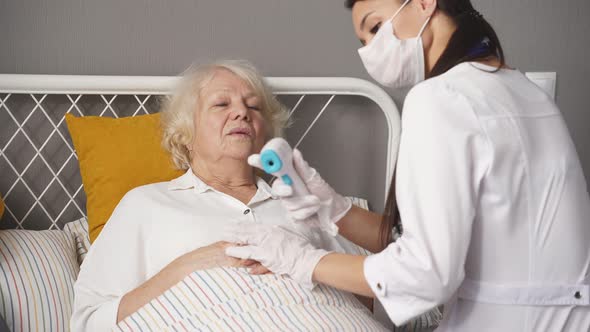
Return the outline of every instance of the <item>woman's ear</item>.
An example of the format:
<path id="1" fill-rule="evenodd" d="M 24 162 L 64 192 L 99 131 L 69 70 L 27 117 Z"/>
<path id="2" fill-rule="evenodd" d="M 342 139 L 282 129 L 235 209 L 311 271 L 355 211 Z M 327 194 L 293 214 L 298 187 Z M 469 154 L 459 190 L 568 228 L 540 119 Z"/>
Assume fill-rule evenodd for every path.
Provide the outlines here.
<path id="1" fill-rule="evenodd" d="M 437 0 L 419 0 L 419 3 L 420 9 L 426 17 L 431 17 L 434 13 L 437 8 Z"/>

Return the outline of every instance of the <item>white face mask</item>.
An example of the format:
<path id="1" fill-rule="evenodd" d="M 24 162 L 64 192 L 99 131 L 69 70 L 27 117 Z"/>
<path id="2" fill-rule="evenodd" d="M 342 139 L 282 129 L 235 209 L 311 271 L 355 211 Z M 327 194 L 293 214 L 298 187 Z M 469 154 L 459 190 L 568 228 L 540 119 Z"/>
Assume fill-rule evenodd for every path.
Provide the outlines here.
<path id="1" fill-rule="evenodd" d="M 393 28 L 392 21 L 411 0 L 407 0 L 398 10 L 389 21 L 384 22 L 371 42 L 358 50 L 359 54 L 364 65 L 370 76 L 383 86 L 394 89 L 399 89 L 413 86 L 425 79 L 425 73 L 424 50 L 421 36 L 430 20 L 430 16 L 425 22 L 416 38 L 401 40 L 396 37 Z"/>

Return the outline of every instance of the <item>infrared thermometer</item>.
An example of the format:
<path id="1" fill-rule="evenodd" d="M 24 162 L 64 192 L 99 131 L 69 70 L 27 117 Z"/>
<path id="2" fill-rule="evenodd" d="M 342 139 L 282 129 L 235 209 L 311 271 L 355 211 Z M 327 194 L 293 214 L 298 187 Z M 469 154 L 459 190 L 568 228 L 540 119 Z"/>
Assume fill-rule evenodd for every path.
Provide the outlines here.
<path id="1" fill-rule="evenodd" d="M 292 156 L 293 150 L 285 139 L 281 138 L 274 138 L 265 144 L 260 153 L 260 155 L 253 155 L 249 157 L 250 164 L 259 167 L 267 173 L 279 178 L 287 185 L 291 186 L 293 190 L 293 195 L 300 196 L 309 195 L 307 188 L 296 171 L 293 165 L 293 158 Z M 259 163 L 258 160 L 251 160 L 259 158 Z"/>

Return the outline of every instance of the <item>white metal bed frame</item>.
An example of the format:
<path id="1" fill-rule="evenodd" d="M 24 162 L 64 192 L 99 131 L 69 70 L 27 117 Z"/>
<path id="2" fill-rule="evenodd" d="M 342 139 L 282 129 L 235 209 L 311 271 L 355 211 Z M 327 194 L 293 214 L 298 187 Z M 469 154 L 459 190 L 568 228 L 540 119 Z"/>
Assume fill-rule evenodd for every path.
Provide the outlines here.
<path id="1" fill-rule="evenodd" d="M 64 117 L 58 123 L 53 120 L 42 104 L 47 95 L 66 95 L 71 105 L 66 113 L 75 112 L 79 115 L 84 115 L 77 104 L 82 95 L 99 95 L 106 104 L 100 115 L 110 112 L 115 117 L 119 117 L 110 105 L 120 95 L 133 95 L 139 105 L 132 116 L 149 112 L 144 105 L 153 95 L 169 95 L 179 77 L 129 76 L 87 76 L 0 74 L 0 94 L 6 94 L 0 101 L 0 112 L 6 112 L 16 124 L 18 128 L 4 146 L 0 146 L 0 156 L 18 176 L 6 192 L 1 193 L 4 199 L 9 198 L 18 182 L 22 182 L 35 201 L 23 218 L 18 219 L 7 205 L 6 210 L 17 222 L 19 227 L 37 205 L 41 208 L 54 225 L 52 227 L 58 228 L 56 222 L 71 204 L 84 216 L 84 211 L 74 199 L 82 189 L 81 184 L 72 195 L 65 187 L 64 183 L 59 179 L 59 175 L 72 158 L 77 158 L 75 151 L 58 128 L 63 123 Z M 305 77 L 268 77 L 267 81 L 276 95 L 296 95 L 301 96 L 291 111 L 291 115 L 307 95 L 324 95 L 331 96 L 297 143 L 301 142 L 337 95 L 361 96 L 372 100 L 384 113 L 388 128 L 386 167 L 386 179 L 384 183 L 385 198 L 387 194 L 396 163 L 400 131 L 400 118 L 398 110 L 390 96 L 379 87 L 367 81 L 353 78 L 319 77 L 315 78 Z M 24 169 L 20 173 L 4 152 L 20 132 L 35 150 L 35 154 Z M 24 180 L 23 176 L 38 157 L 51 172 L 52 178 L 43 191 L 37 196 Z M 56 133 L 68 148 L 70 153 L 60 170 L 54 171 L 41 152 Z M 34 143 L 23 127 L 35 112 L 41 112 L 53 127 L 47 139 L 40 145 Z M 54 182 L 59 184 L 69 197 L 69 201 L 56 218 L 54 219 L 40 200 Z M 6 102 L 15 94 L 29 95 L 36 105 L 24 120 L 18 121 Z M 109 100 L 106 95 L 112 95 Z"/>

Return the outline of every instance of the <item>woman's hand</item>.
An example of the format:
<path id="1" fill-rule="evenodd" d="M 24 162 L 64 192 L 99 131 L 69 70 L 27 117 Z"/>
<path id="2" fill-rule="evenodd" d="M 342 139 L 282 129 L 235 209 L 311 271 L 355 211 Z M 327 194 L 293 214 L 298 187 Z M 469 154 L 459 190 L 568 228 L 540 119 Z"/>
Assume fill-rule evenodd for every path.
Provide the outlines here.
<path id="1" fill-rule="evenodd" d="M 225 253 L 226 248 L 238 246 L 238 244 L 220 241 L 207 246 L 196 249 L 181 256 L 174 260 L 157 274 L 135 289 L 124 295 L 119 305 L 117 316 L 117 323 L 146 304 L 154 298 L 160 295 L 194 271 L 220 267 L 248 267 L 251 274 L 265 274 L 270 272 L 255 260 L 247 259 L 240 259 L 228 256 Z"/>
<path id="2" fill-rule="evenodd" d="M 274 225 L 243 223 L 235 223 L 226 229 L 226 238 L 232 241 L 247 244 L 242 246 L 228 245 L 226 252 L 230 255 L 247 260 L 257 260 L 271 271 L 277 274 L 286 274 L 307 288 L 312 289 L 314 285 L 312 275 L 317 264 L 329 252 L 312 246 L 307 238 L 285 227 Z"/>
<path id="3" fill-rule="evenodd" d="M 234 258 L 225 254 L 226 248 L 240 245 L 231 242 L 219 241 L 207 246 L 196 249 L 177 258 L 175 263 L 190 273 L 197 270 L 202 270 L 219 267 L 249 267 L 251 274 L 264 274 L 270 272 L 255 260 Z"/>
<path id="4" fill-rule="evenodd" d="M 293 164 L 296 171 L 299 175 L 309 191 L 311 195 L 301 196 L 293 196 L 293 191 L 291 186 L 284 183 L 280 177 L 275 180 L 272 186 L 273 193 L 281 197 L 281 201 L 286 209 L 289 217 L 294 221 L 313 227 L 320 228 L 335 237 L 338 233 L 338 228 L 336 224 L 348 213 L 352 206 L 351 200 L 339 194 L 320 176 L 318 172 L 307 163 L 299 150 L 293 149 Z M 260 160 L 251 156 L 247 161 L 254 167 L 263 168 Z"/>

